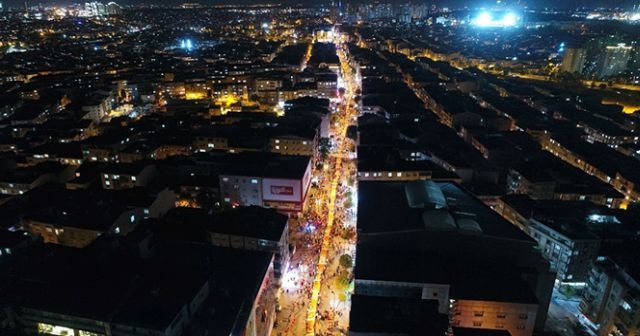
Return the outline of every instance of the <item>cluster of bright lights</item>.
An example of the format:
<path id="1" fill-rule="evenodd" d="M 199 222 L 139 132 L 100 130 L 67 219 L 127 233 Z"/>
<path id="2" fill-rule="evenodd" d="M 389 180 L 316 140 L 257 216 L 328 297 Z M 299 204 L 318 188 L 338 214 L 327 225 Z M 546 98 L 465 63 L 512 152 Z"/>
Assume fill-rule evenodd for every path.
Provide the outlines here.
<path id="1" fill-rule="evenodd" d="M 190 51 L 193 49 L 193 42 L 190 40 L 192 39 L 182 39 L 180 44 L 180 48 L 185 50 Z"/>
<path id="2" fill-rule="evenodd" d="M 510 27 L 517 26 L 520 20 L 520 17 L 514 13 L 510 12 L 507 13 L 499 19 L 495 18 L 490 12 L 484 11 L 479 14 L 472 22 L 475 25 L 479 27 Z"/>

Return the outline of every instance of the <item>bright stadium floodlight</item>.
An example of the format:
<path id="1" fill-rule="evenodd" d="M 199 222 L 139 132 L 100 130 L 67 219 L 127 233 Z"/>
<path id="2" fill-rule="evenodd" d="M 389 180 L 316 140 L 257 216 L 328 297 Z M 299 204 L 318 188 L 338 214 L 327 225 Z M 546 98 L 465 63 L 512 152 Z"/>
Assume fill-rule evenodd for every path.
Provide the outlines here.
<path id="1" fill-rule="evenodd" d="M 508 13 L 503 17 L 502 24 L 503 26 L 508 27 L 514 26 L 517 24 L 518 18 L 515 13 Z"/>
<path id="2" fill-rule="evenodd" d="M 486 27 L 491 25 L 493 21 L 492 15 L 488 12 L 481 12 L 475 20 L 475 24 L 478 26 L 482 27 Z"/>

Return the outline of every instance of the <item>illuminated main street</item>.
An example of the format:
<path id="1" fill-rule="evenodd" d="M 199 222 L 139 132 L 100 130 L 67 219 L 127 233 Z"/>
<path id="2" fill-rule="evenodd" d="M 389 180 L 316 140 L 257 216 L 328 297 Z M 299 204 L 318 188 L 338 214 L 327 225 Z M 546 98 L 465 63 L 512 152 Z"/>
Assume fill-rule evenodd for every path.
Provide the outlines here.
<path id="1" fill-rule="evenodd" d="M 313 180 L 318 184 L 310 191 L 302 218 L 291 222 L 291 238 L 296 247 L 289 270 L 284 276 L 279 302 L 279 310 L 273 335 L 341 335 L 347 333 L 350 303 L 349 296 L 352 266 L 346 267 L 340 262 L 341 256 L 348 255 L 353 259 L 355 248 L 355 209 L 356 204 L 355 177 L 354 142 L 346 137 L 347 128 L 357 120 L 358 110 L 354 98 L 358 88 L 358 72 L 350 67 L 347 61 L 346 48 L 342 40 L 336 39 L 337 52 L 340 60 L 341 80 L 344 93 L 331 120 L 330 137 L 332 143 L 331 150 L 321 169 L 314 169 Z"/>

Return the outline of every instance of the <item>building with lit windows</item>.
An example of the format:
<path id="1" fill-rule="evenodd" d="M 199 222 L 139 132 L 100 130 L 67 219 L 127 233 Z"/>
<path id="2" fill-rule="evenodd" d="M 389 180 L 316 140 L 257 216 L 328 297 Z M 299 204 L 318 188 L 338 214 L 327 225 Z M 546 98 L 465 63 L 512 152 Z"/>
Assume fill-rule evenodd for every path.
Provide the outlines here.
<path id="1" fill-rule="evenodd" d="M 559 281 L 570 283 L 582 283 L 586 281 L 593 263 L 601 253 L 601 246 L 610 243 L 623 241 L 635 237 L 638 224 L 640 223 L 633 213 L 618 209 L 613 209 L 586 201 L 538 200 L 532 199 L 525 195 L 507 195 L 500 198 L 495 208 L 497 212 L 537 241 L 542 255 L 547 259 L 556 272 Z"/>
<path id="2" fill-rule="evenodd" d="M 159 190 L 144 190 L 138 189 L 122 191 L 109 191 L 102 189 L 63 189 L 55 186 L 38 188 L 29 193 L 29 198 L 21 205 L 19 210 L 22 214 L 21 224 L 24 230 L 35 236 L 41 236 L 44 242 L 74 247 L 85 247 L 104 234 L 126 235 L 135 228 L 142 219 L 160 216 L 175 206 L 175 194 L 167 188 Z"/>
<path id="3" fill-rule="evenodd" d="M 580 310 L 594 325 L 598 336 L 615 335 L 640 335 L 640 283 L 635 262 L 617 262 L 610 258 L 600 257 L 594 264 L 588 276 L 580 305 Z M 624 253 L 630 253 L 627 249 Z"/>
<path id="4" fill-rule="evenodd" d="M 133 163 L 121 163 L 104 166 L 101 170 L 100 178 L 104 189 L 121 190 L 144 186 L 150 183 L 152 179 L 156 174 L 156 169 L 155 165 L 140 161 Z"/>
<path id="5" fill-rule="evenodd" d="M 476 198 L 453 182 L 418 181 L 394 182 L 360 181 L 358 191 L 358 243 L 354 270 L 356 295 L 420 299 L 437 302 L 438 312 L 447 315 L 451 326 L 458 327 L 504 331 L 516 336 L 530 336 L 537 330 L 543 330 L 555 277 L 547 262 L 537 250 L 535 241 L 506 221 Z"/>
<path id="6" fill-rule="evenodd" d="M 319 137 L 319 132 L 310 131 L 307 136 L 301 136 L 294 134 L 285 134 L 273 136 L 270 140 L 270 152 L 286 155 L 298 155 L 314 157 L 317 152 Z"/>
<path id="7" fill-rule="evenodd" d="M 106 14 L 109 15 L 118 15 L 122 14 L 122 10 L 121 6 L 114 2 L 109 2 L 106 6 Z"/>
<path id="8" fill-rule="evenodd" d="M 0 178 L 0 194 L 9 195 L 22 195 L 38 187 L 55 182 L 65 182 L 71 179 L 75 168 L 71 166 L 66 166 L 56 162 L 44 162 L 28 167 L 23 167 L 19 170 L 9 173 L 5 173 Z"/>
<path id="9" fill-rule="evenodd" d="M 632 55 L 633 47 L 622 43 L 616 45 L 606 46 L 600 57 L 597 67 L 597 75 L 599 78 L 603 78 L 616 75 L 626 70 Z"/>
<path id="10" fill-rule="evenodd" d="M 282 212 L 293 213 L 302 211 L 311 180 L 312 158 L 307 156 L 289 156 L 264 153 L 246 152 L 228 157 L 228 164 L 219 175 L 220 181 L 220 191 L 223 202 L 233 206 L 247 206 L 254 205 L 274 208 Z"/>
<path id="11" fill-rule="evenodd" d="M 586 49 L 580 48 L 567 48 L 563 57 L 562 63 L 560 69 L 561 72 L 566 72 L 570 73 L 581 74 L 586 62 L 587 53 Z"/>
<path id="12" fill-rule="evenodd" d="M 338 78 L 337 74 L 333 73 L 321 73 L 316 75 L 316 81 L 318 93 L 318 97 L 323 98 L 335 98 L 338 93 Z"/>
<path id="13" fill-rule="evenodd" d="M 214 335 L 265 335 L 273 325 L 273 308 L 267 319 L 263 319 L 266 303 L 273 299 L 273 255 L 269 253 L 220 248 L 202 244 L 158 243 L 150 251 L 143 240 L 121 241 L 138 252 L 122 253 L 104 246 L 91 250 L 70 249 L 57 246 L 44 246 L 31 252 L 25 267 L 17 267 L 2 275 L 6 285 L 0 291 L 3 298 L 2 307 L 8 322 L 0 327 L 0 333 L 28 335 L 42 334 L 60 336 L 105 336 L 110 335 L 147 336 L 179 336 L 194 328 Z M 67 277 L 69 270 L 77 271 L 81 276 Z"/>

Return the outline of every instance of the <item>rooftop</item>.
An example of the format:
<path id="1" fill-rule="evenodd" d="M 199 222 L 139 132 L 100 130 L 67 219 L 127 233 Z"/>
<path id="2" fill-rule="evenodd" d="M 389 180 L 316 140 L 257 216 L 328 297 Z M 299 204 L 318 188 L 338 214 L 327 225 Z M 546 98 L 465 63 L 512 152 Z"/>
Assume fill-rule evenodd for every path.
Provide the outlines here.
<path id="1" fill-rule="evenodd" d="M 513 226 L 479 200 L 456 184 L 448 182 L 417 181 L 407 182 L 372 182 L 364 181 L 359 183 L 358 194 L 358 229 L 365 234 L 372 234 L 388 232 L 454 230 L 462 233 L 483 235 L 497 238 L 528 242 L 532 242 L 531 238 Z"/>

